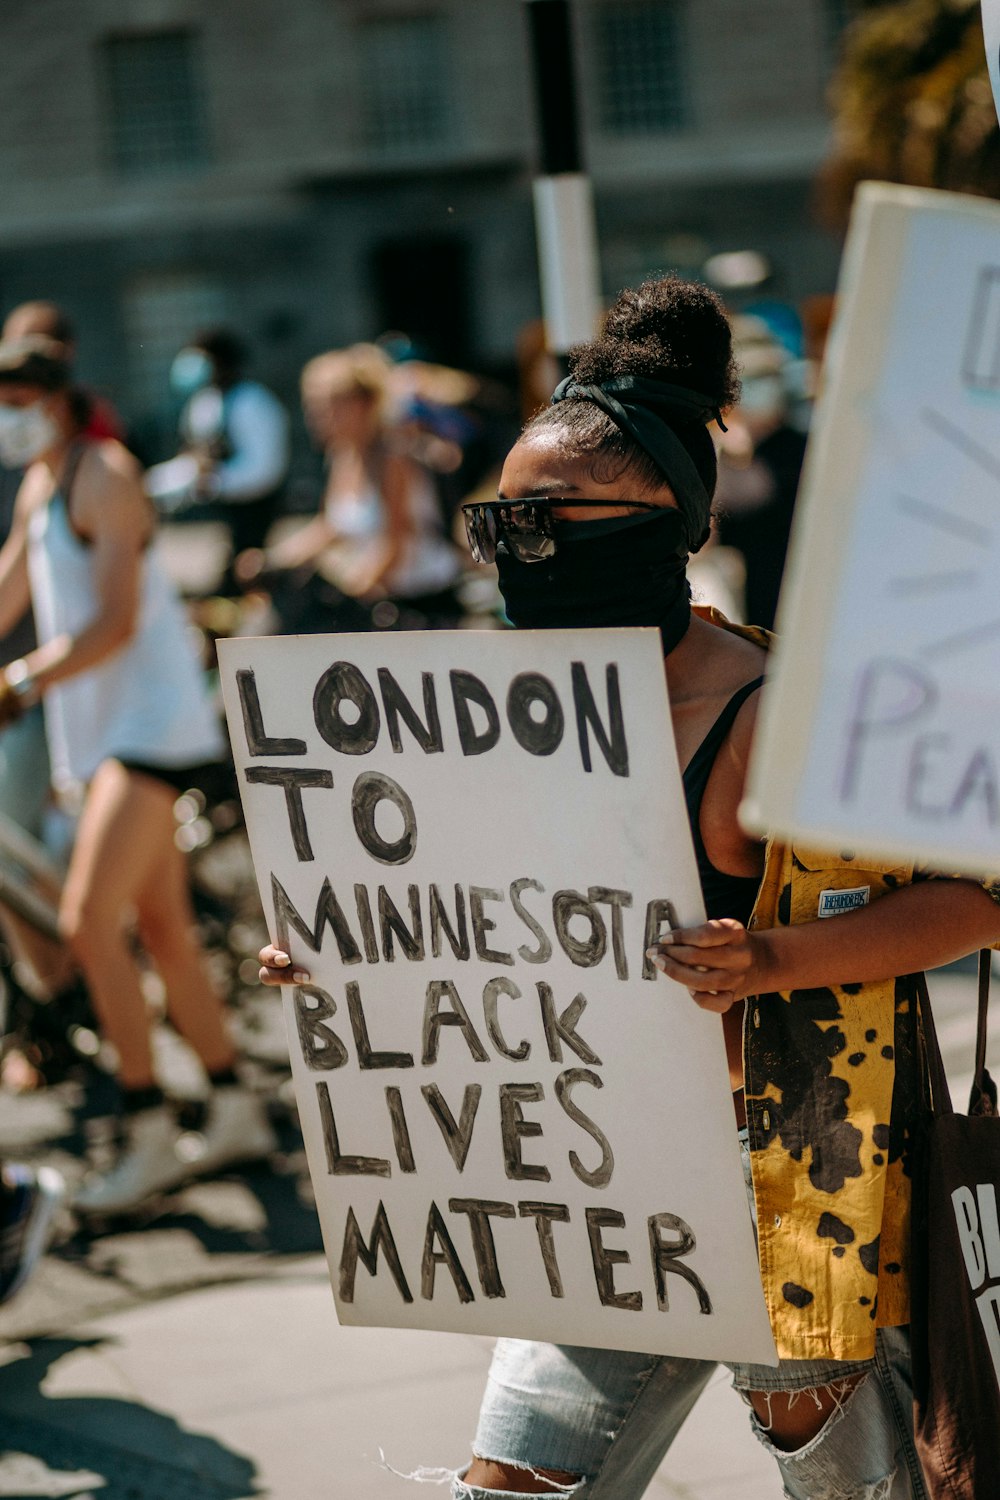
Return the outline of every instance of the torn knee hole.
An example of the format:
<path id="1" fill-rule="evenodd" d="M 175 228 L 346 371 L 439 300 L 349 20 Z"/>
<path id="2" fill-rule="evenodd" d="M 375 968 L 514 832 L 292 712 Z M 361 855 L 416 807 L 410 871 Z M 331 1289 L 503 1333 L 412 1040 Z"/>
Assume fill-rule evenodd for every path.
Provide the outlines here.
<path id="1" fill-rule="evenodd" d="M 560 1471 L 543 1468 L 536 1469 L 529 1465 L 483 1458 L 477 1456 L 461 1481 L 470 1487 L 507 1493 L 556 1496 L 572 1494 L 581 1483 L 581 1477 Z"/>
<path id="2" fill-rule="evenodd" d="M 775 1448 L 785 1451 L 793 1451 L 815 1440 L 834 1416 L 842 1413 L 857 1388 L 867 1376 L 863 1373 L 844 1377 L 821 1387 L 810 1387 L 795 1391 L 752 1391 L 742 1393 L 752 1409 L 762 1432 Z"/>

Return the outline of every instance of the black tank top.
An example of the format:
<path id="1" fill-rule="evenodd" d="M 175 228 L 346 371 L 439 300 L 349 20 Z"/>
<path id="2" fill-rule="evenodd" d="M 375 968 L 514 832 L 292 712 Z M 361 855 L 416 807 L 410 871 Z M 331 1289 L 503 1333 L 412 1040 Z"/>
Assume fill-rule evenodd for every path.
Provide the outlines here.
<path id="1" fill-rule="evenodd" d="M 700 828 L 700 815 L 703 796 L 717 755 L 728 735 L 743 703 L 762 685 L 764 678 L 760 677 L 740 687 L 730 699 L 692 757 L 683 774 L 683 785 L 706 911 L 708 918 L 731 917 L 747 924 L 760 886 L 760 876 L 740 877 L 721 872 L 711 863 L 704 845 Z"/>

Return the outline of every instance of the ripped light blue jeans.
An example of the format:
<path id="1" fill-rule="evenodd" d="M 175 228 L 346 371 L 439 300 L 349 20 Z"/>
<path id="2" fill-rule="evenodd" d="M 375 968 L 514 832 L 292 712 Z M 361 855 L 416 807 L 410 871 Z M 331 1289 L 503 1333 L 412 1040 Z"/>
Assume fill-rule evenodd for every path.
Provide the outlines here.
<path id="1" fill-rule="evenodd" d="M 474 1445 L 477 1456 L 517 1468 L 556 1471 L 580 1477 L 568 1486 L 549 1482 L 548 1494 L 574 1495 L 575 1500 L 639 1500 L 716 1367 L 713 1361 L 503 1340 L 496 1345 Z M 766 1426 L 749 1408 L 750 1428 L 776 1460 L 789 1500 L 927 1500 L 913 1439 L 909 1339 L 905 1327 L 878 1330 L 875 1358 L 866 1362 L 783 1360 L 777 1367 L 731 1364 L 734 1387 L 740 1392 L 803 1392 L 831 1388 L 838 1396 L 835 1408 L 814 1438 L 795 1451 L 780 1451 L 770 1440 Z M 505 1500 L 512 1492 L 469 1486 L 458 1476 L 451 1491 L 456 1500 Z M 745 1133 L 740 1133 L 748 1190 L 752 1193 Z M 864 1376 L 852 1389 L 837 1385 Z"/>

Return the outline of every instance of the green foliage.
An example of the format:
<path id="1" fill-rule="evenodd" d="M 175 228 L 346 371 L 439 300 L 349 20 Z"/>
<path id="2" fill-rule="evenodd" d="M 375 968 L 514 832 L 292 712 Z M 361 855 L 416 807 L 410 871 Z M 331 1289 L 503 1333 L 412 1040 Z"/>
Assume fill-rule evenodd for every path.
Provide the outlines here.
<path id="1" fill-rule="evenodd" d="M 820 184 L 820 207 L 831 223 L 845 223 L 856 184 L 868 178 L 1000 197 L 1000 129 L 989 82 L 978 0 L 884 0 L 861 13 L 846 31 L 841 61 L 831 87 L 835 135 L 834 151 L 823 171 Z"/>

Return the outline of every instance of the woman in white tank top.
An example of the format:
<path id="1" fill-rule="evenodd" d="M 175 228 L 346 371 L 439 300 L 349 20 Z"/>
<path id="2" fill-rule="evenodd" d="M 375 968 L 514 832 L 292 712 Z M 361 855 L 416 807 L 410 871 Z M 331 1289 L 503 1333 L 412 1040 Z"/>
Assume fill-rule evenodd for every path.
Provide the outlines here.
<path id="1" fill-rule="evenodd" d="M 204 1149 L 194 1166 L 201 1171 L 269 1150 L 273 1138 L 257 1100 L 239 1085 L 219 995 L 211 983 L 195 938 L 185 865 L 174 839 L 173 803 L 197 766 L 220 759 L 224 743 L 184 628 L 182 608 L 160 566 L 153 543 L 154 520 L 135 459 L 116 441 L 88 442 L 61 345 L 45 338 L 0 342 L 0 462 L 25 468 L 12 530 L 0 553 L 0 635 L 33 605 L 40 645 L 0 674 L 0 728 L 41 699 L 56 789 L 65 794 L 75 788 L 83 804 L 60 907 L 61 932 L 86 980 L 102 1029 L 115 1048 L 128 1128 L 126 1149 L 113 1171 L 85 1184 L 75 1203 L 80 1212 L 108 1215 L 129 1211 L 151 1194 L 177 1185 L 192 1169 L 175 1152 L 177 1132 L 154 1075 L 149 1023 L 129 933 L 133 916 L 140 939 L 164 979 L 170 1020 L 197 1052 L 215 1089 Z"/>
<path id="2" fill-rule="evenodd" d="M 459 553 L 445 533 L 432 474 L 404 450 L 393 429 L 391 406 L 392 361 L 375 345 L 361 344 L 317 356 L 304 367 L 301 380 L 303 407 L 309 431 L 328 457 L 328 478 L 321 511 L 310 523 L 266 552 L 237 560 L 237 576 L 251 583 L 256 570 L 289 570 L 315 568 L 343 594 L 373 607 L 374 623 L 392 625 L 406 605 L 426 604 L 435 616 L 459 615 L 459 607 L 449 595 L 462 573 Z"/>

